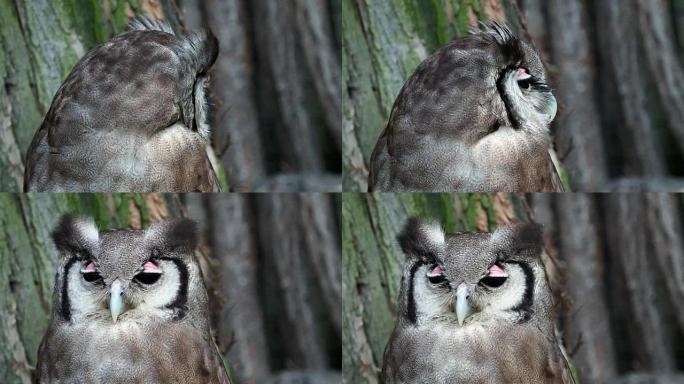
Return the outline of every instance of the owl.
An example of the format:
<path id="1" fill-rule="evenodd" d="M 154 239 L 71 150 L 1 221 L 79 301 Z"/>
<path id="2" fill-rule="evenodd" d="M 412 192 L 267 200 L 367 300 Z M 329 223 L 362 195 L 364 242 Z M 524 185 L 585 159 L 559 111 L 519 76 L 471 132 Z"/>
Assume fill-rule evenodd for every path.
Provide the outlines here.
<path id="1" fill-rule="evenodd" d="M 531 46 L 517 38 L 508 27 L 493 21 L 484 23 L 485 30 L 456 40 L 443 47 L 422 62 L 404 85 L 394 104 L 386 127 L 377 142 L 371 157 L 368 189 L 379 191 L 501 191 L 512 192 L 563 191 L 556 168 L 549 126 L 556 113 L 556 100 L 547 82 L 544 68 L 538 54 Z"/>
<path id="2" fill-rule="evenodd" d="M 170 26 L 159 20 L 140 18 L 130 24 L 127 31 L 92 49 L 79 61 L 58 90 L 42 124 L 27 150 L 24 191 L 73 191 L 78 192 L 101 191 L 219 191 L 217 179 L 207 153 L 210 133 L 207 121 L 207 105 L 205 90 L 208 80 L 207 73 L 218 55 L 218 40 L 209 30 L 176 36 Z"/>
<path id="3" fill-rule="evenodd" d="M 60 255 L 54 288 L 52 317 L 38 351 L 37 376 L 39 383 L 230 383 L 210 331 L 207 306 L 208 296 L 194 252 L 197 240 L 195 223 L 185 218 L 154 224 L 146 230 L 119 230 L 99 231 L 91 220 L 65 216 L 52 234 Z"/>
<path id="4" fill-rule="evenodd" d="M 398 319 L 384 353 L 382 376 L 385 384 L 436 383 L 573 383 L 567 363 L 555 335 L 552 308 L 552 298 L 540 257 L 542 246 L 542 230 L 537 224 L 519 224 L 500 227 L 493 233 L 459 233 L 446 237 L 439 226 L 410 219 L 398 239 L 406 258 L 400 292 Z"/>

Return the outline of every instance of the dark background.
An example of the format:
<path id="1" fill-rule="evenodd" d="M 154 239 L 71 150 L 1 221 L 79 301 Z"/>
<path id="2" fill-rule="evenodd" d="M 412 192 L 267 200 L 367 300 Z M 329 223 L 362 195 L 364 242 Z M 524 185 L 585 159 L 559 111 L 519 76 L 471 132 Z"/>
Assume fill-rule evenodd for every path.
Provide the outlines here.
<path id="1" fill-rule="evenodd" d="M 0 191 L 20 191 L 23 179 L 25 152 L 49 107 L 56 90 L 78 60 L 92 47 L 123 31 L 129 19 L 138 14 L 166 19 L 177 32 L 209 27 L 220 40 L 220 54 L 210 73 L 210 120 L 213 150 L 220 160 L 230 190 L 241 191 L 256 190 L 341 191 L 341 174 L 340 5 L 339 0 L 59 0 L 1 0 L 0 6 L 0 107 Z"/>
<path id="2" fill-rule="evenodd" d="M 507 22 L 515 32 L 538 48 L 546 64 L 559 106 L 552 128 L 556 138 L 555 147 L 569 179 L 572 191 L 641 190 L 669 191 L 684 190 L 684 77 L 682 62 L 684 55 L 684 2 L 677 0 L 408 0 L 373 1 L 342 0 L 343 110 L 343 176 L 344 190 L 366 191 L 369 158 L 377 139 L 386 124 L 392 105 L 402 85 L 424 58 L 456 37 L 464 35 L 478 20 L 493 19 Z"/>

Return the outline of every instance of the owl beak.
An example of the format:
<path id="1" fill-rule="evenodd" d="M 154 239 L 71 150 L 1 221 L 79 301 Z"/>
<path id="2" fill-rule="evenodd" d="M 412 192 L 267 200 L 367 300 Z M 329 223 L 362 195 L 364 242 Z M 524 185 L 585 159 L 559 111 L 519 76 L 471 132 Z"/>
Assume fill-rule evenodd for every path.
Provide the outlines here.
<path id="1" fill-rule="evenodd" d="M 469 289 L 465 283 L 461 283 L 457 288 L 456 299 L 456 313 L 459 325 L 462 326 L 464 321 L 471 313 L 471 308 L 468 301 L 469 295 Z"/>
<path id="2" fill-rule="evenodd" d="M 114 322 L 116 322 L 119 315 L 124 312 L 123 293 L 123 285 L 119 279 L 115 279 L 111 284 L 110 293 L 110 309 L 112 317 Z"/>

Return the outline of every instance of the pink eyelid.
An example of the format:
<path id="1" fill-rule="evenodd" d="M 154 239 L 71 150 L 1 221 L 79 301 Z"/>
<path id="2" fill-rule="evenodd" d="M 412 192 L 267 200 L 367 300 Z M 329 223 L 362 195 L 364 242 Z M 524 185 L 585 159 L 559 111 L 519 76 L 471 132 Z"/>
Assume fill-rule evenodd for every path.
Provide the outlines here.
<path id="1" fill-rule="evenodd" d="M 437 276 L 442 275 L 442 270 L 440 266 L 438 265 L 432 269 L 428 275 L 429 276 Z"/>
<path id="2" fill-rule="evenodd" d="M 502 268 L 495 264 L 489 268 L 489 271 L 488 276 L 491 277 L 508 277 L 508 274 Z"/>
<path id="3" fill-rule="evenodd" d="M 161 270 L 158 265 L 151 261 L 147 261 L 143 266 L 143 271 L 147 273 L 161 273 Z"/>
<path id="4" fill-rule="evenodd" d="M 532 77 L 529 73 L 524 67 L 521 67 L 517 69 L 518 80 L 524 80 L 528 79 Z"/>
<path id="5" fill-rule="evenodd" d="M 90 272 L 95 272 L 96 270 L 96 266 L 94 262 L 93 261 L 89 261 L 87 264 L 82 267 L 81 272 L 87 273 Z"/>

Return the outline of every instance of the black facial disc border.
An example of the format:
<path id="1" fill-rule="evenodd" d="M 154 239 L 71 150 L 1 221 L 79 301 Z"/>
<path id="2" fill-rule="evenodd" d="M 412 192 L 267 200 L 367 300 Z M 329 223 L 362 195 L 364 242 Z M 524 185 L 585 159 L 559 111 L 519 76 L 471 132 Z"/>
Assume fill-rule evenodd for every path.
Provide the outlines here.
<path id="1" fill-rule="evenodd" d="M 533 304 L 534 295 L 535 277 L 531 267 L 526 261 L 520 261 L 510 260 L 505 263 L 519 265 L 523 271 L 525 278 L 525 290 L 521 302 L 511 309 L 520 313 L 521 317 L 519 323 L 525 323 L 531 319 L 533 312 L 532 306 Z"/>
<path id="2" fill-rule="evenodd" d="M 165 260 L 174 263 L 179 273 L 180 283 L 174 301 L 171 303 L 166 305 L 165 308 L 173 310 L 174 312 L 173 320 L 176 321 L 185 317 L 188 310 L 187 304 L 188 296 L 188 284 L 189 274 L 187 265 L 181 260 L 177 258 L 165 257 L 157 257 L 158 260 Z"/>
<path id="3" fill-rule="evenodd" d="M 411 324 L 416 324 L 417 320 L 416 305 L 414 295 L 414 278 L 415 274 L 420 267 L 427 264 L 422 261 L 418 260 L 411 267 L 409 276 L 408 299 L 407 316 Z"/>

